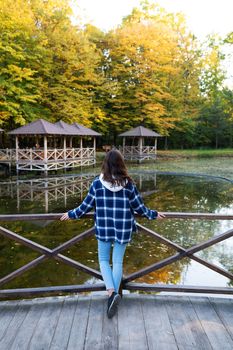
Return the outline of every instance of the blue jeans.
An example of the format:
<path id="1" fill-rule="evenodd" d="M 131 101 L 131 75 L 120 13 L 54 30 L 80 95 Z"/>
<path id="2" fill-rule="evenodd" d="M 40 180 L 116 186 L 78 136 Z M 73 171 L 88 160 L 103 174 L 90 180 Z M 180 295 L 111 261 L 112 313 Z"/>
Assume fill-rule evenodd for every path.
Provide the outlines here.
<path id="1" fill-rule="evenodd" d="M 107 242 L 98 240 L 98 257 L 101 273 L 107 290 L 109 289 L 113 289 L 118 292 L 122 277 L 123 271 L 123 260 L 125 251 L 127 244 L 120 244 L 116 242 Z M 112 245 L 113 243 L 112 265 L 112 269 L 109 264 L 110 258 L 110 253 Z"/>

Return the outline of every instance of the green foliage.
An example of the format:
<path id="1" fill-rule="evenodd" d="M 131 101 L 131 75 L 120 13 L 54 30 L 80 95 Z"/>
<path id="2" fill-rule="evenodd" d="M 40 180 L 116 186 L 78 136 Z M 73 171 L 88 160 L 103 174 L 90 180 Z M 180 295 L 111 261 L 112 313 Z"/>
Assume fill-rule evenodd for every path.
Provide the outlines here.
<path id="1" fill-rule="evenodd" d="M 140 6 L 122 20 L 122 24 L 116 29 L 105 33 L 90 24 L 82 25 L 78 15 L 73 14 L 69 0 L 53 0 L 49 1 L 37 0 L 28 1 L 22 0 L 0 0 L 0 127 L 8 130 L 40 118 L 44 118 L 53 122 L 61 119 L 67 122 L 77 122 L 95 129 L 103 134 L 103 142 L 116 143 L 118 133 L 141 124 L 168 137 L 170 147 L 189 147 L 206 146 L 219 147 L 232 146 L 233 132 L 233 117 L 232 90 L 224 88 L 224 79 L 222 45 L 232 45 L 232 32 L 223 40 L 215 36 L 209 36 L 204 43 L 200 43 L 194 35 L 188 31 L 183 14 L 170 14 L 159 6 L 149 1 L 142 1 Z"/>

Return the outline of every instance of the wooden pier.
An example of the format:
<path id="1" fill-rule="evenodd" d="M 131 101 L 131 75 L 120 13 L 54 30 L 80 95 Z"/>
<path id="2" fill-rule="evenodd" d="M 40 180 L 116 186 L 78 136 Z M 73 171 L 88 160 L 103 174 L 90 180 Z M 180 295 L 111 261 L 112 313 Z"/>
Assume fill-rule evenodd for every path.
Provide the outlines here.
<path id="1" fill-rule="evenodd" d="M 86 296 L 77 296 L 51 297 L 0 302 L 0 349 L 5 350 L 43 350 L 55 349 L 64 350 L 105 350 L 144 350 L 148 349 L 169 350 L 208 350 L 212 349 L 219 350 L 233 350 L 233 299 L 225 298 L 169 296 L 126 294 L 122 299 L 117 313 L 112 319 L 108 319 L 106 313 L 107 296 L 96 295 Z"/>
<path id="2" fill-rule="evenodd" d="M 137 283 L 137 279 L 181 259 L 187 257 L 228 278 L 233 282 L 233 276 L 232 272 L 199 257 L 196 253 L 225 240 L 233 237 L 233 228 L 227 231 L 214 236 L 208 240 L 186 248 L 141 225 L 137 224 L 142 232 L 175 249 L 176 253 L 170 256 L 123 277 L 121 286 L 123 290 L 123 297 L 116 315 L 110 320 L 106 316 L 107 298 L 104 283 L 83 284 L 79 285 L 44 286 L 34 288 L 2 289 L 3 286 L 47 259 L 53 259 L 75 268 L 101 280 L 102 276 L 99 271 L 70 258 L 61 252 L 95 233 L 93 227 L 81 233 L 52 249 L 24 237 L 4 227 L 0 227 L 1 235 L 26 246 L 40 253 L 41 255 L 0 279 L 0 298 L 5 299 L 21 298 L 45 295 L 50 296 L 31 299 L 5 300 L 0 302 L 0 350 L 60 350 L 64 349 L 87 350 L 105 349 L 134 350 L 154 349 L 163 350 L 233 350 L 233 287 L 189 286 L 167 284 L 159 284 Z M 233 220 L 233 215 L 210 213 L 180 213 L 167 212 L 166 218 L 186 219 Z M 48 220 L 57 220 L 61 217 L 61 213 L 54 214 L 22 214 L 0 215 L 0 221 Z M 213 294 L 224 295 L 229 295 L 232 297 L 208 297 Z M 186 293 L 204 294 L 209 296 L 191 296 Z M 182 292 L 186 296 L 170 295 L 172 293 Z M 159 291 L 167 294 L 158 295 Z M 93 212 L 86 215 L 93 216 Z"/>

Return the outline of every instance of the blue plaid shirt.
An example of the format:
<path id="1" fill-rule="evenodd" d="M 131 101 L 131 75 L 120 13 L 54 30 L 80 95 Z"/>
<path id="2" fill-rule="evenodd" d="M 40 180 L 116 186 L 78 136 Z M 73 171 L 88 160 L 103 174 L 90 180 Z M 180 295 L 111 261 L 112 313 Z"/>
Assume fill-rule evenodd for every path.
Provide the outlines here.
<path id="1" fill-rule="evenodd" d="M 106 188 L 98 178 L 95 178 L 90 187 L 88 194 L 79 207 L 72 210 L 68 211 L 69 218 L 74 219 L 78 219 L 95 207 L 95 228 L 96 238 L 103 241 L 116 241 L 121 244 L 128 243 L 131 239 L 132 232 L 136 231 L 136 224 L 134 216 L 134 212 L 135 212 L 149 219 L 157 219 L 157 211 L 148 209 L 144 204 L 138 192 L 136 187 L 132 182 L 128 182 L 125 187 L 120 190 L 121 191 L 114 192 Z"/>

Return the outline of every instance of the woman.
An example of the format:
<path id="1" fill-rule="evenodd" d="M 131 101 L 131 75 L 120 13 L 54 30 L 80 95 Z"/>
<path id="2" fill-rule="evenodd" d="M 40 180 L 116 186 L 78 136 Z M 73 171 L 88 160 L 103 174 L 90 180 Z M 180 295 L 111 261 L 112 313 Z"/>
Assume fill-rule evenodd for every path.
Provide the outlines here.
<path id="1" fill-rule="evenodd" d="M 103 162 L 101 175 L 95 178 L 90 187 L 88 194 L 79 207 L 69 211 L 62 216 L 60 220 L 78 219 L 95 207 L 95 232 L 98 243 L 98 257 L 101 273 L 109 296 L 108 301 L 107 315 L 110 319 L 115 313 L 119 302 L 121 298 L 118 292 L 122 277 L 122 268 L 125 251 L 127 244 L 131 240 L 132 232 L 136 231 L 136 225 L 134 215 L 135 212 L 150 219 L 160 219 L 166 217 L 154 210 L 150 210 L 144 205 L 142 200 L 132 179 L 129 175 L 123 158 L 120 152 L 114 149 L 107 153 Z M 113 246 L 112 269 L 109 263 L 112 244 Z"/>

